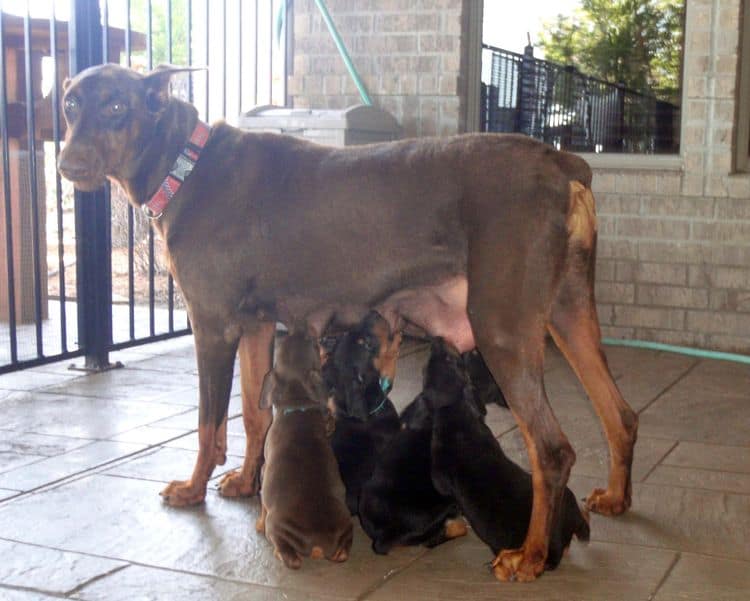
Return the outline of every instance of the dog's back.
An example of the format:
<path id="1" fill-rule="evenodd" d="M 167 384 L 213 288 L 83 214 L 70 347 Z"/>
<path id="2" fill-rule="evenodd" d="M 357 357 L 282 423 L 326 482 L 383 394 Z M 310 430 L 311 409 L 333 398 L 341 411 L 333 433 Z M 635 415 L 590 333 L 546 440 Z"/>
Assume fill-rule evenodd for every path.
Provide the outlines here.
<path id="1" fill-rule="evenodd" d="M 302 557 L 325 558 L 343 562 L 348 556 L 352 540 L 351 518 L 344 502 L 345 490 L 327 436 L 326 393 L 320 373 L 320 364 L 314 341 L 308 337 L 293 334 L 280 344 L 277 367 L 268 375 L 261 401 L 265 403 L 272 397 L 276 413 L 265 442 L 265 464 L 262 482 L 261 498 L 263 515 L 259 527 L 275 547 L 276 553 L 288 567 L 299 567 Z"/>

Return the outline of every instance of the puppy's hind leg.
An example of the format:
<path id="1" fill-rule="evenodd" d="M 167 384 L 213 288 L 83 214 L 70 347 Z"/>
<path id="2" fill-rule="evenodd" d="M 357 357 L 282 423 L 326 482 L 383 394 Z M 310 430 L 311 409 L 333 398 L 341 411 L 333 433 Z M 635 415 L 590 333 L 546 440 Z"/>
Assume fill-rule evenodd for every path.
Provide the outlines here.
<path id="1" fill-rule="evenodd" d="M 347 528 L 340 538 L 335 552 L 329 559 L 335 562 L 345 562 L 348 558 L 353 539 L 353 532 L 352 528 Z"/>
<path id="2" fill-rule="evenodd" d="M 265 522 L 267 514 L 267 511 L 264 505 L 261 504 L 261 514 L 258 518 L 255 525 L 256 532 L 265 535 Z"/>
<path id="3" fill-rule="evenodd" d="M 285 566 L 291 569 L 299 569 L 301 566 L 301 558 L 297 552 L 288 543 L 281 541 L 276 544 L 274 554 L 279 560 L 283 562 Z"/>

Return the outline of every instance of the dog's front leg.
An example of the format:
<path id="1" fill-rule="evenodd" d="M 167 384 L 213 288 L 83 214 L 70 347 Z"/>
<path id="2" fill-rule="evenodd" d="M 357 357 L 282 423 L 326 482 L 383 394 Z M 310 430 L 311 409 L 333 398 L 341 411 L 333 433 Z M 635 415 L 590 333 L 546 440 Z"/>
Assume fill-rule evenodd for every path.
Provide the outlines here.
<path id="1" fill-rule="evenodd" d="M 255 331 L 244 334 L 239 343 L 239 351 L 243 406 L 243 419 L 246 435 L 246 451 L 242 470 L 229 472 L 222 479 L 219 486 L 221 494 L 228 497 L 250 496 L 258 492 L 259 474 L 265 437 L 272 420 L 271 408 L 265 410 L 259 409 L 259 398 L 264 377 L 272 368 L 273 343 L 276 325 L 272 322 L 261 322 Z"/>
<path id="2" fill-rule="evenodd" d="M 160 494 L 170 506 L 185 506 L 201 503 L 205 498 L 207 483 L 225 447 L 224 432 L 226 415 L 231 389 L 233 373 L 233 365 L 237 347 L 236 342 L 227 342 L 222 335 L 212 332 L 206 333 L 194 321 L 196 355 L 199 374 L 199 447 L 197 460 L 191 478 L 185 481 L 172 481 Z"/>

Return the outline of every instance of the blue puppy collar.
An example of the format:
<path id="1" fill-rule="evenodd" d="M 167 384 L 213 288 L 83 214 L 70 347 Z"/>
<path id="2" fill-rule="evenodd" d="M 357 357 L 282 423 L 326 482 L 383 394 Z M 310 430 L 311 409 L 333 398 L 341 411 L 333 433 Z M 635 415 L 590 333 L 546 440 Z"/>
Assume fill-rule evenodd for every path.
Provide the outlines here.
<path id="1" fill-rule="evenodd" d="M 281 414 L 285 416 L 295 412 L 305 412 L 309 410 L 319 410 L 321 411 L 326 409 L 326 406 L 316 405 L 307 405 L 309 406 L 289 407 L 281 409 Z"/>
<path id="2" fill-rule="evenodd" d="M 370 416 L 378 414 L 384 407 L 386 403 L 388 397 L 384 397 L 380 404 L 368 414 Z"/>

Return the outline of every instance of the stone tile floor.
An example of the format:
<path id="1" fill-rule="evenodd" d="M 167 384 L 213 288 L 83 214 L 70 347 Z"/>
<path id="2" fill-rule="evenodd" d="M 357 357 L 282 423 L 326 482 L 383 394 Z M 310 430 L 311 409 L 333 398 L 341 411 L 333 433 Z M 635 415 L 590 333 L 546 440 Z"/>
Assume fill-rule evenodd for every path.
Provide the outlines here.
<path id="1" fill-rule="evenodd" d="M 607 350 L 613 372 L 626 397 L 642 415 L 635 461 L 633 510 L 615 520 L 592 515 L 592 542 L 586 546 L 575 541 L 559 569 L 528 585 L 498 583 L 487 570 L 492 554 L 473 534 L 431 550 L 420 548 L 399 549 L 386 557 L 374 556 L 363 532 L 357 527 L 351 558 L 344 565 L 307 561 L 297 573 L 284 569 L 274 558 L 267 542 L 253 531 L 259 501 L 222 499 L 211 485 L 205 505 L 177 510 L 163 505 L 157 493 L 169 479 L 189 476 L 197 449 L 196 377 L 191 338 L 182 338 L 116 354 L 125 369 L 85 376 L 60 363 L 0 377 L 0 600 L 73 599 L 81 600 L 192 599 L 208 600 L 471 599 L 725 601 L 750 599 L 750 366 L 612 346 Z M 551 402 L 579 457 L 569 484 L 580 498 L 605 481 L 608 458 L 597 420 L 578 383 L 557 352 L 548 351 L 546 382 Z M 418 392 L 424 352 L 418 349 L 402 358 L 393 398 L 402 407 Z M 488 421 L 510 456 L 526 465 L 524 446 L 509 412 L 491 407 Z M 244 446 L 237 385 L 230 406 L 229 460 L 214 476 L 241 463 Z"/>

